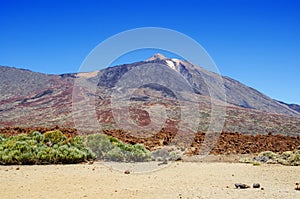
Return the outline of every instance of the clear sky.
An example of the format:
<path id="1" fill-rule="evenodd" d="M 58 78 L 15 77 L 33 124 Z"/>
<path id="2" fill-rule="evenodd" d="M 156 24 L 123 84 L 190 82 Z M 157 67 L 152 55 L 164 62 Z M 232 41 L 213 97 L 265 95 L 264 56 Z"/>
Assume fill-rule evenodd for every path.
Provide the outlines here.
<path id="1" fill-rule="evenodd" d="M 272 98 L 291 103 L 300 103 L 300 77 L 300 1 L 292 0 L 194 0 L 153 0 L 149 1 L 137 0 L 110 1 L 82 0 L 26 0 L 22 1 L 10 0 L 0 0 L 0 65 L 11 66 L 28 69 L 38 72 L 58 74 L 77 71 L 82 62 L 92 49 L 102 41 L 115 34 L 130 29 L 142 27 L 160 27 L 172 29 L 183 33 L 193 38 L 205 48 L 217 65 L 222 75 L 231 77 L 266 94 Z M 126 62 L 144 60 L 151 54 L 144 53 L 137 57 L 122 61 Z"/>

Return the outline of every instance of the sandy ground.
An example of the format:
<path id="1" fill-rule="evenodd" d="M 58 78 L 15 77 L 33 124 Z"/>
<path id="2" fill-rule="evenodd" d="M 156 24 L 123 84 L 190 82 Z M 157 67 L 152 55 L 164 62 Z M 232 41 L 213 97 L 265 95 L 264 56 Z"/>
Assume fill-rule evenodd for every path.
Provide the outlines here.
<path id="1" fill-rule="evenodd" d="M 155 171 L 143 173 L 136 173 L 124 174 L 124 169 L 134 170 L 133 165 L 129 164 L 123 164 L 118 167 L 121 171 L 115 170 L 116 166 L 103 165 L 103 163 L 95 162 L 94 164 L 60 165 L 24 166 L 0 166 L 0 177 L 1 181 L 0 190 L 0 198 L 158 198 L 267 198 L 300 198 L 300 191 L 294 190 L 296 182 L 300 182 L 300 167 L 292 167 L 277 165 L 267 165 L 255 166 L 246 164 L 238 163 L 196 162 L 181 162 L 169 163 L 165 168 Z M 234 183 L 238 182 L 250 185 L 256 182 L 261 184 L 264 190 L 251 188 L 242 190 L 234 188 Z M 139 167 L 142 168 L 147 165 L 140 164 Z M 152 166 L 157 163 L 151 162 Z"/>

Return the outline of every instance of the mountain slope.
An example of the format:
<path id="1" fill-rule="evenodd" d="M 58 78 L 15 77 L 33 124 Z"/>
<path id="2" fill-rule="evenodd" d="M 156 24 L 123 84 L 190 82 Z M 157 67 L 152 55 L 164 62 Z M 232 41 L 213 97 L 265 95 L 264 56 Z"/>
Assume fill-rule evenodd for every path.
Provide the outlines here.
<path id="1" fill-rule="evenodd" d="M 294 110 L 300 113 L 300 105 L 296 104 L 289 104 L 279 101 L 278 102 L 284 105 L 289 107 L 289 108 Z"/>
<path id="2" fill-rule="evenodd" d="M 223 77 L 224 87 L 225 87 L 226 99 L 227 103 L 242 107 L 247 108 L 274 113 L 281 114 L 285 114 L 293 116 L 300 116 L 295 111 L 286 106 L 279 103 L 254 89 L 247 86 L 231 78 L 227 77 Z M 209 96 L 208 90 L 202 87 L 209 82 L 215 82 L 216 74 L 215 74 L 204 69 L 196 66 L 186 61 L 174 60 L 165 58 L 164 60 L 168 63 L 173 62 L 175 66 L 177 71 L 181 73 L 189 82 L 195 88 L 193 89 L 197 91 L 201 94 Z M 203 77 L 206 77 L 204 82 Z"/>
<path id="3" fill-rule="evenodd" d="M 0 112 L 1 116 L 0 121 L 0 126 L 10 126 L 21 125 L 28 126 L 51 125 L 71 125 L 72 121 L 70 116 L 71 110 L 71 101 L 72 97 L 73 81 L 71 77 L 65 77 L 58 75 L 48 75 L 34 72 L 27 70 L 0 66 Z M 63 120 L 64 117 L 69 117 L 69 120 Z"/>
<path id="4" fill-rule="evenodd" d="M 228 77 L 222 77 L 223 84 L 217 81 L 218 75 L 184 60 L 170 59 L 160 55 L 155 55 L 145 61 L 111 67 L 102 70 L 89 73 L 79 73 L 56 75 L 41 74 L 26 70 L 0 66 L 0 127 L 9 126 L 49 126 L 58 125 L 68 127 L 74 127 L 73 115 L 79 115 L 82 119 L 82 123 L 88 126 L 91 112 L 87 110 L 74 110 L 74 90 L 79 89 L 82 93 L 80 100 L 82 106 L 90 102 L 94 102 L 98 120 L 101 126 L 118 128 L 113 111 L 112 103 L 118 103 L 116 110 L 122 115 L 124 111 L 124 105 L 131 104 L 129 108 L 129 117 L 141 126 L 146 126 L 152 123 L 162 126 L 161 111 L 163 106 L 166 110 L 167 119 L 164 126 L 172 130 L 178 128 L 178 119 L 182 110 L 178 103 L 185 101 L 191 113 L 197 106 L 200 111 L 198 130 L 205 131 L 209 126 L 211 110 L 211 100 L 219 101 L 220 106 L 226 107 L 224 131 L 247 133 L 300 133 L 300 113 L 293 109 L 298 106 L 290 106 L 272 99 L 255 90 L 244 85 L 239 82 Z M 155 77 L 147 77 L 151 72 L 151 66 L 162 67 L 160 73 L 155 73 Z M 138 71 L 144 74 L 143 78 L 127 78 L 128 74 L 132 73 Z M 223 86 L 226 94 L 226 102 L 222 96 L 222 92 L 218 88 Z M 121 92 L 123 87 L 129 89 L 131 93 Z M 78 81 L 82 83 L 80 88 L 73 87 Z M 114 93 L 122 93 L 119 98 L 114 99 Z M 160 84 L 160 79 L 164 79 L 168 84 Z M 191 114 L 187 116 L 192 121 L 195 115 Z M 147 83 L 148 78 L 156 82 Z M 97 86 L 96 90 L 92 89 L 93 85 Z M 213 91 L 214 100 L 210 97 Z M 182 92 L 181 98 L 177 93 Z M 142 83 L 136 84 L 139 80 Z"/>

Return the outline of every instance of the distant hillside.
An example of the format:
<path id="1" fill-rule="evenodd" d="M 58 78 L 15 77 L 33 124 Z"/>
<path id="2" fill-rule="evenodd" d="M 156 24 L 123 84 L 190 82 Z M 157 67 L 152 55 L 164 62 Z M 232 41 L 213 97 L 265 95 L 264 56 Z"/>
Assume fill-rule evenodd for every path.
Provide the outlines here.
<path id="1" fill-rule="evenodd" d="M 300 113 L 300 105 L 296 104 L 289 104 L 279 101 L 278 102 L 287 106 L 291 109 L 292 109 Z"/>
<path id="2" fill-rule="evenodd" d="M 88 126 L 91 110 L 74 110 L 73 101 L 74 83 L 78 81 L 82 82 L 80 90 L 82 94 L 79 99 L 82 106 L 90 102 L 94 103 L 98 121 L 102 127 L 117 127 L 112 110 L 112 101 L 118 104 L 118 114 L 122 114 L 126 103 L 131 104 L 130 117 L 139 125 L 146 126 L 151 123 L 160 124 L 161 109 L 152 107 L 157 103 L 166 108 L 167 119 L 164 126 L 172 130 L 178 128 L 181 108 L 178 104 L 184 101 L 189 105 L 185 108 L 192 113 L 196 110 L 200 110 L 198 131 L 205 131 L 208 127 L 210 121 L 211 105 L 211 100 L 219 101 L 220 106 L 226 107 L 224 131 L 247 133 L 289 133 L 298 134 L 300 130 L 300 110 L 299 105 L 291 105 L 274 100 L 256 90 L 228 77 L 222 77 L 226 96 L 226 102 L 221 96 L 220 85 L 216 84 L 218 75 L 184 60 L 170 59 L 157 54 L 147 60 L 129 64 L 120 65 L 89 73 L 77 73 L 57 75 L 49 75 L 0 65 L 0 127 L 11 126 L 50 126 L 57 125 L 65 127 L 75 127 L 73 115 L 79 115 L 84 125 Z M 135 70 L 139 70 L 145 64 L 162 67 L 162 72 L 155 74 L 156 82 L 138 85 L 135 89 L 135 84 L 138 80 L 137 78 L 127 79 L 125 84 L 120 84 L 129 73 Z M 134 91 L 134 95 L 127 98 L 130 93 L 121 90 L 131 84 L 128 89 Z M 207 84 L 215 88 L 214 99 L 212 99 Z M 112 99 L 114 92 L 118 92 L 123 95 L 117 99 Z M 178 97 L 172 88 L 177 88 L 183 97 Z M 159 79 L 163 79 L 169 84 L 163 87 L 160 83 Z M 148 71 L 144 71 L 143 80 L 147 80 Z M 194 114 L 187 115 L 192 123 Z M 186 89 L 186 81 L 190 87 L 190 90 Z M 91 89 L 92 85 L 96 85 L 96 90 Z M 150 113 L 155 116 L 150 118 Z M 191 97 L 196 94 L 196 98 Z"/>

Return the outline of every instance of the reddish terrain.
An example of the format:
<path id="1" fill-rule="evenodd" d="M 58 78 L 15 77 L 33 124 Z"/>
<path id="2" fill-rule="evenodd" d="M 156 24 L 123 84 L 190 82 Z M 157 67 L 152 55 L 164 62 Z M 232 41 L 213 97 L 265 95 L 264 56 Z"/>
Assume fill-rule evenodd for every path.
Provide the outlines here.
<path id="1" fill-rule="evenodd" d="M 220 134 L 213 134 L 210 136 L 219 136 L 216 143 L 212 149 L 210 153 L 213 154 L 245 154 L 258 153 L 262 151 L 268 151 L 279 152 L 290 151 L 296 149 L 300 144 L 300 136 L 291 136 L 267 134 L 250 135 L 237 133 L 224 132 Z M 103 132 L 108 135 L 116 137 L 126 143 L 134 144 L 136 143 L 140 143 L 144 144 L 147 149 L 152 150 L 164 146 L 170 145 L 177 133 L 168 132 L 163 130 L 149 137 L 144 138 L 135 136 L 129 133 L 122 130 L 104 130 Z M 68 128 L 64 128 L 54 127 L 50 128 L 40 127 L 31 128 L 13 127 L 8 127 L 0 129 L 0 134 L 11 135 L 16 135 L 22 133 L 29 133 L 32 131 L 37 131 L 44 133 L 50 130 L 59 129 L 68 136 L 74 136 L 78 134 L 76 129 Z M 197 133 L 194 137 L 194 139 L 186 153 L 188 155 L 195 155 L 199 153 L 204 142 L 205 134 L 203 133 Z M 184 142 L 185 141 L 184 136 L 181 136 L 181 141 Z M 212 143 L 206 142 L 206 146 Z"/>
<path id="2" fill-rule="evenodd" d="M 48 131 L 57 130 L 58 130 L 62 131 L 65 135 L 69 137 L 73 137 L 77 135 L 78 135 L 77 130 L 72 128 L 64 128 L 56 126 L 52 127 L 10 127 L 0 128 L 0 134 L 5 134 L 3 135 L 9 136 L 21 134 L 27 134 L 34 131 L 39 131 L 40 133 L 44 133 Z"/>

